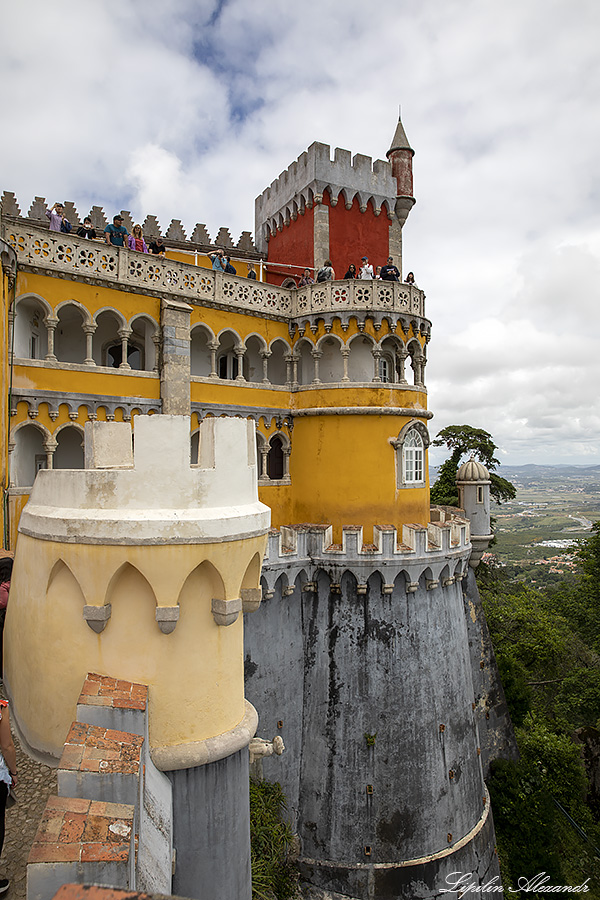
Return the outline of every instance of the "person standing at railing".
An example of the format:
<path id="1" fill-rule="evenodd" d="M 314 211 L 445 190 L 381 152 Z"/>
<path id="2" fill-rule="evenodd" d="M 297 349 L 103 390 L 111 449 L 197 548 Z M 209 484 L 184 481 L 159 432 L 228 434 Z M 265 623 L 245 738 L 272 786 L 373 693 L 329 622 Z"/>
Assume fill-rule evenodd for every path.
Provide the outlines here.
<path id="1" fill-rule="evenodd" d="M 303 287 L 310 284 L 314 284 L 314 280 L 311 275 L 310 269 L 305 267 L 303 275 L 299 278 L 298 287 Z"/>
<path id="2" fill-rule="evenodd" d="M 356 279 L 357 277 L 356 268 L 354 264 L 350 264 L 347 271 L 344 276 L 344 279 Z"/>
<path id="3" fill-rule="evenodd" d="M 64 209 L 63 205 L 59 203 L 55 203 L 51 209 L 46 211 L 46 215 L 49 220 L 49 230 L 56 232 L 70 233 L 72 225 L 64 215 Z"/>
<path id="4" fill-rule="evenodd" d="M 120 214 L 116 214 L 113 218 L 113 225 L 107 225 L 104 231 L 105 239 L 106 243 L 116 247 L 121 247 L 125 246 L 125 242 L 128 237 L 128 232 L 123 224 L 123 218 Z"/>
<path id="5" fill-rule="evenodd" d="M 96 232 L 92 225 L 90 217 L 85 217 L 84 220 L 83 225 L 78 228 L 77 232 L 77 236 L 87 239 L 91 240 L 96 239 Z"/>
<path id="6" fill-rule="evenodd" d="M 164 244 L 163 239 L 160 235 L 155 238 L 155 240 L 149 244 L 149 253 L 155 255 L 159 256 L 164 259 L 166 258 L 166 247 Z"/>
<path id="7" fill-rule="evenodd" d="M 369 264 L 368 257 L 364 256 L 362 259 L 362 265 L 359 271 L 359 278 L 363 280 L 372 280 L 374 276 L 372 264 Z"/>
<path id="8" fill-rule="evenodd" d="M 247 277 L 248 279 L 256 281 L 257 277 L 254 264 L 252 263 L 248 263 L 247 266 Z"/>
<path id="9" fill-rule="evenodd" d="M 415 283 L 414 273 L 412 271 L 407 274 L 405 281 L 406 284 L 410 284 L 414 285 Z"/>
<path id="10" fill-rule="evenodd" d="M 317 282 L 322 282 L 331 280 L 335 280 L 335 273 L 332 264 L 331 260 L 327 259 L 324 264 L 322 268 L 318 270 L 317 277 Z"/>
<path id="11" fill-rule="evenodd" d="M 148 253 L 148 248 L 142 234 L 142 227 L 137 223 L 133 228 L 132 234 L 128 238 L 128 248 L 139 252 Z"/>
<path id="12" fill-rule="evenodd" d="M 238 274 L 235 268 L 231 262 L 231 258 L 228 256 L 224 256 L 225 267 L 224 271 L 228 274 Z"/>
<path id="13" fill-rule="evenodd" d="M 387 264 L 381 268 L 381 276 L 382 280 L 393 281 L 399 282 L 400 278 L 400 273 L 398 269 L 393 262 L 393 258 L 390 256 L 387 261 Z"/>
<path id="14" fill-rule="evenodd" d="M 215 252 L 208 254 L 209 258 L 211 259 L 212 267 L 213 271 L 224 273 L 226 269 L 226 265 L 224 253 L 222 250 L 216 250 Z"/>

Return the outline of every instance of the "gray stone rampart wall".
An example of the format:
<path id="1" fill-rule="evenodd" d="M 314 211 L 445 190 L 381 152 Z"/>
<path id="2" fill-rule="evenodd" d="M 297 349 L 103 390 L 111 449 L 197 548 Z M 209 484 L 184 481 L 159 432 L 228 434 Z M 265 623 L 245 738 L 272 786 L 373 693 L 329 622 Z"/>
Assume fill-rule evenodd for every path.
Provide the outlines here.
<path id="1" fill-rule="evenodd" d="M 366 863 L 388 864 L 446 850 L 475 827 L 484 812 L 484 788 L 473 709 L 473 687 L 461 587 L 457 581 L 428 590 L 423 575 L 416 591 L 408 592 L 404 573 L 397 576 L 391 594 L 382 590 L 387 578 L 372 570 L 364 593 L 357 593 L 355 577 L 348 571 L 332 584 L 326 571 L 307 569 L 306 576 L 317 589 L 281 596 L 287 581 L 277 581 L 274 593 L 248 621 L 246 628 L 246 694 L 260 713 L 260 735 L 269 738 L 280 732 L 288 748 L 282 758 L 264 760 L 265 778 L 282 781 L 306 859 L 335 861 L 346 868 Z"/>
<path id="2" fill-rule="evenodd" d="M 167 772 L 173 787 L 174 831 L 174 844 L 177 849 L 177 860 L 172 889 L 175 894 L 190 898 L 229 900 L 251 900 L 250 847 L 250 823 L 248 785 L 249 774 L 248 749 L 244 748 L 231 756 L 204 766 Z"/>

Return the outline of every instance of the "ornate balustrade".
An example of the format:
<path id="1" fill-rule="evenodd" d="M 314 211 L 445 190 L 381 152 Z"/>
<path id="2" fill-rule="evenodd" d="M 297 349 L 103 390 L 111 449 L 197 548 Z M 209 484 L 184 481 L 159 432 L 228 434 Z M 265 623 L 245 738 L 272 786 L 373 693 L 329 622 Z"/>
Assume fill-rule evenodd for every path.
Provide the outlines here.
<path id="1" fill-rule="evenodd" d="M 131 287 L 140 291 L 159 292 L 192 303 L 213 304 L 276 318 L 298 318 L 328 314 L 370 311 L 424 317 L 424 294 L 420 289 L 406 284 L 382 281 L 338 281 L 312 285 L 298 289 L 281 288 L 264 282 L 255 282 L 242 277 L 223 274 L 189 264 L 149 255 L 36 227 L 19 223 L 5 223 L 2 230 L 4 239 L 16 250 L 18 264 Z"/>

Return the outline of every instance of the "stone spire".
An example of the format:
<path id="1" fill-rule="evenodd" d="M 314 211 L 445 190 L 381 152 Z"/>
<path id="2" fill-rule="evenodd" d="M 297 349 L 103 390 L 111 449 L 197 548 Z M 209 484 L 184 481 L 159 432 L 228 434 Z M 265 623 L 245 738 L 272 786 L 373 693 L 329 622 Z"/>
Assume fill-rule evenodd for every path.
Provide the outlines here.
<path id="1" fill-rule="evenodd" d="M 415 201 L 413 191 L 412 159 L 414 155 L 414 151 L 411 147 L 407 138 L 400 116 L 399 117 L 395 132 L 389 149 L 386 154 L 391 165 L 393 175 L 396 181 L 397 187 L 396 215 L 402 227 Z"/>
<path id="2" fill-rule="evenodd" d="M 402 150 L 408 150 L 414 157 L 414 151 L 411 147 L 405 132 L 400 116 L 399 117 L 396 128 L 390 147 L 386 154 L 389 160 L 391 154 L 395 151 Z"/>

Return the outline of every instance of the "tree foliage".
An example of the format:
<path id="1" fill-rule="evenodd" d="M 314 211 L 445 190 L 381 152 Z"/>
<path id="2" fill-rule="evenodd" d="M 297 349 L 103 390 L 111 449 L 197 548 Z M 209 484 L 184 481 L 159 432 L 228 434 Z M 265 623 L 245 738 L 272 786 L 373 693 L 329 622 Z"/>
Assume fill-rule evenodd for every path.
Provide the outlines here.
<path id="1" fill-rule="evenodd" d="M 597 897 L 594 881 L 600 874 L 600 854 L 593 848 L 600 846 L 599 802 L 593 769 L 586 773 L 584 762 L 585 732 L 597 740 L 600 719 L 600 658 L 593 644 L 593 630 L 589 625 L 597 618 L 600 568 L 600 524 L 579 549 L 583 569 L 575 584 L 547 594 L 511 580 L 503 570 L 480 565 L 477 575 L 479 586 L 510 713 L 515 727 L 520 756 L 517 762 L 497 760 L 492 764 L 490 789 L 505 891 L 518 885 L 518 878 L 529 878 L 546 871 L 553 884 L 579 884 L 591 877 L 589 897 Z M 579 832 L 565 814 L 577 823 Z"/>
<path id="2" fill-rule="evenodd" d="M 452 451 L 450 456 L 440 467 L 436 481 L 431 490 L 431 501 L 438 505 L 459 506 L 458 490 L 456 484 L 456 477 L 461 459 L 466 453 L 473 453 L 489 470 L 491 483 L 490 492 L 493 499 L 499 503 L 516 497 L 516 490 L 513 484 L 500 476 L 494 470 L 501 464 L 494 454 L 497 448 L 490 434 L 484 430 L 467 425 L 453 425 L 442 429 L 433 441 L 433 446 L 446 446 Z"/>

